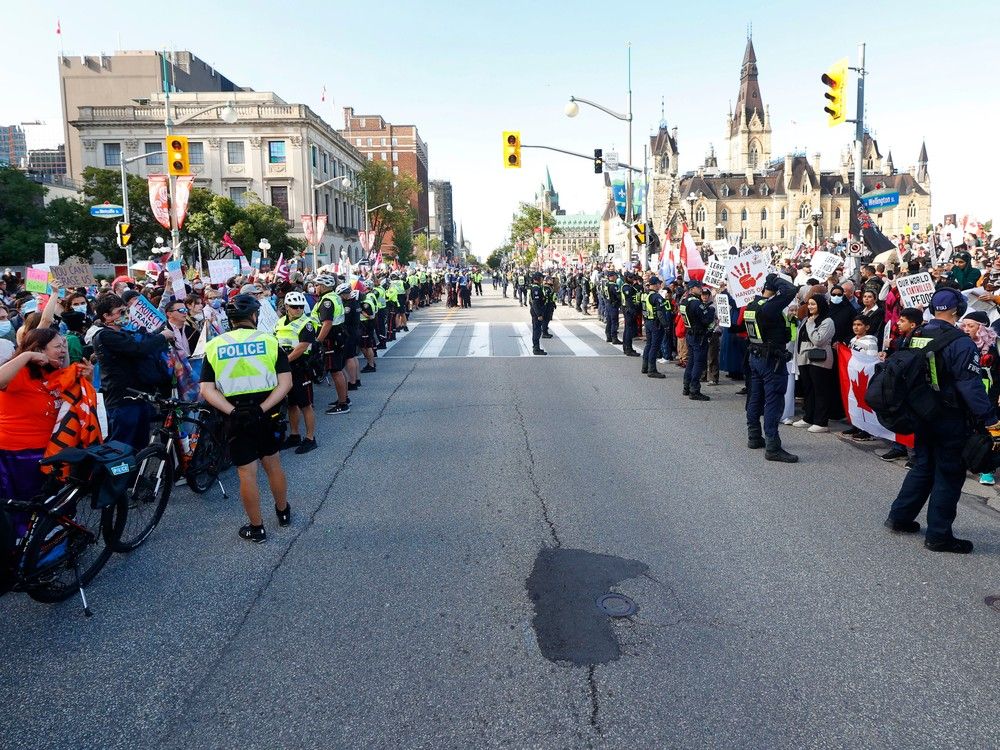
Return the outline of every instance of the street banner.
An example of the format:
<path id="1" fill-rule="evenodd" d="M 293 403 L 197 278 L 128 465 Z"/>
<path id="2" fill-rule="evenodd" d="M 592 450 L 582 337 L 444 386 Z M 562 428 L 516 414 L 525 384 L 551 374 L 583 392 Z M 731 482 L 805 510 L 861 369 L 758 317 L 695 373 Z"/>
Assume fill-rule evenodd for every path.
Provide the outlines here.
<path id="1" fill-rule="evenodd" d="M 143 328 L 152 333 L 159 331 L 166 323 L 166 316 L 149 300 L 143 296 L 138 296 L 136 303 L 129 308 L 129 315 L 130 321 L 138 327 Z"/>
<path id="2" fill-rule="evenodd" d="M 28 268 L 26 271 L 26 278 L 25 287 L 26 291 L 34 293 L 45 294 L 49 291 L 48 283 L 49 271 L 35 268 Z"/>
<path id="3" fill-rule="evenodd" d="M 825 281 L 830 276 L 834 274 L 839 266 L 843 263 L 843 259 L 839 255 L 821 250 L 814 253 L 811 263 L 813 277 L 821 281 Z"/>
<path id="4" fill-rule="evenodd" d="M 616 208 L 619 218 L 625 220 L 626 206 L 626 183 L 623 171 L 620 170 L 613 173 L 611 179 L 611 186 Z"/>
<path id="5" fill-rule="evenodd" d="M 74 289 L 78 287 L 88 287 L 96 284 L 92 266 L 85 264 L 67 264 L 63 265 L 55 265 L 50 267 L 50 271 L 55 279 L 68 289 Z"/>
<path id="6" fill-rule="evenodd" d="M 301 220 L 304 234 L 308 245 L 313 246 L 316 244 L 316 238 L 314 222 L 314 216 L 311 214 L 301 214 Z"/>
<path id="7" fill-rule="evenodd" d="M 44 264 L 52 266 L 59 264 L 58 245 L 57 243 L 47 242 L 44 245 Z"/>
<path id="8" fill-rule="evenodd" d="M 208 260 L 210 280 L 213 285 L 223 285 L 231 278 L 239 274 L 239 263 L 237 259 L 228 259 Z"/>
<path id="9" fill-rule="evenodd" d="M 731 298 L 725 293 L 721 293 L 716 296 L 715 303 L 718 321 L 721 328 L 730 328 L 732 324 L 731 315 L 731 310 L 729 302 Z"/>
<path id="10" fill-rule="evenodd" d="M 190 195 L 194 180 L 193 176 L 188 175 L 186 176 L 178 176 L 175 181 L 174 198 L 174 218 L 175 224 L 178 229 L 182 228 L 186 215 L 189 203 Z"/>
<path id="11" fill-rule="evenodd" d="M 159 174 L 148 175 L 148 191 L 151 209 L 156 220 L 162 227 L 170 229 L 169 201 L 169 185 L 167 175 Z"/>
<path id="12" fill-rule="evenodd" d="M 729 259 L 727 265 L 726 284 L 728 293 L 732 296 L 738 309 L 744 307 L 758 294 L 764 283 L 765 275 L 767 271 L 767 260 L 760 252 L 750 256 L 739 256 Z"/>
<path id="13" fill-rule="evenodd" d="M 841 344 L 835 344 L 839 366 L 840 389 L 845 412 L 853 426 L 877 437 L 896 442 L 912 448 L 914 444 L 913 435 L 903 435 L 895 433 L 882 426 L 866 400 L 866 393 L 869 381 L 874 374 L 876 366 L 881 363 L 877 356 L 857 352 Z"/>
<path id="14" fill-rule="evenodd" d="M 929 305 L 935 291 L 935 283 L 928 271 L 898 278 L 896 282 L 901 304 L 904 308 L 909 307 L 919 307 L 923 308 Z"/>
<path id="15" fill-rule="evenodd" d="M 708 262 L 703 279 L 703 283 L 708 286 L 718 289 L 726 281 L 727 268 L 727 264 L 714 255 Z"/>
<path id="16" fill-rule="evenodd" d="M 687 279 L 701 280 L 705 273 L 705 265 L 696 244 L 689 231 L 686 222 L 682 226 L 681 255 L 681 261 L 685 270 L 685 274 Z"/>
<path id="17" fill-rule="evenodd" d="M 359 237 L 359 241 L 363 249 L 366 253 L 370 252 L 373 244 L 375 234 L 375 230 L 363 230 L 358 233 Z"/>
<path id="18" fill-rule="evenodd" d="M 262 299 L 260 302 L 260 309 L 258 315 L 257 331 L 269 333 L 274 333 L 279 317 L 274 308 L 268 299 Z"/>
<path id="19" fill-rule="evenodd" d="M 325 231 L 327 220 L 326 214 L 321 214 L 316 217 L 315 231 L 316 239 L 316 245 L 322 242 Z"/>

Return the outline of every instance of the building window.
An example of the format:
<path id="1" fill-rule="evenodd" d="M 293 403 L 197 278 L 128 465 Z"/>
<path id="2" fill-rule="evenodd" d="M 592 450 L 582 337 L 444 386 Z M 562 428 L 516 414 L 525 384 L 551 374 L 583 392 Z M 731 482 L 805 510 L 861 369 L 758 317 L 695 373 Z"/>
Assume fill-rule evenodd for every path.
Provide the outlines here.
<path id="1" fill-rule="evenodd" d="M 783 221 L 786 219 L 786 208 L 782 207 L 780 211 L 780 220 Z"/>
<path id="2" fill-rule="evenodd" d="M 762 227 L 761 234 L 761 239 L 767 239 L 767 229 L 766 227 Z"/>
<path id="3" fill-rule="evenodd" d="M 386 161 L 387 159 L 387 152 L 381 152 L 381 159 L 382 161 Z"/>
<path id="4" fill-rule="evenodd" d="M 324 195 L 324 204 L 325 208 L 324 212 L 327 218 L 327 224 L 331 223 L 330 220 L 330 197 L 329 193 Z"/>
<path id="5" fill-rule="evenodd" d="M 744 240 L 748 238 L 748 229 L 744 226 L 741 231 L 741 236 Z"/>
<path id="6" fill-rule="evenodd" d="M 271 204 L 278 209 L 283 218 L 287 221 L 289 217 L 288 194 L 288 188 L 285 186 L 273 186 L 270 188 Z"/>
<path id="7" fill-rule="evenodd" d="M 721 195 L 724 197 L 728 197 L 730 191 L 729 190 L 729 186 L 725 184 L 723 184 L 721 188 Z"/>
<path id="8" fill-rule="evenodd" d="M 387 139 L 386 137 L 382 137 L 380 140 L 380 145 L 384 146 L 388 145 Z"/>
<path id="9" fill-rule="evenodd" d="M 745 184 L 740 187 L 740 192 L 741 196 L 746 197 L 749 195 L 750 189 L 748 185 Z"/>
<path id="10" fill-rule="evenodd" d="M 393 162 L 398 161 L 398 152 L 394 151 L 392 153 L 392 160 L 395 161 Z"/>
<path id="11" fill-rule="evenodd" d="M 398 138 L 396 137 L 392 137 L 391 142 L 392 140 L 392 146 L 394 146 L 394 147 L 398 145 Z"/>
<path id="12" fill-rule="evenodd" d="M 103 143 L 104 159 L 104 166 L 120 166 L 121 162 L 121 143 Z"/>
<path id="13" fill-rule="evenodd" d="M 204 146 L 203 142 L 190 141 L 189 144 L 189 160 L 191 165 L 204 165 Z"/>
<path id="14" fill-rule="evenodd" d="M 145 162 L 147 166 L 156 166 L 163 165 L 163 154 L 158 152 L 162 152 L 164 149 L 164 143 L 159 141 L 157 142 L 148 142 L 144 143 L 144 152 L 151 155 L 146 157 Z"/>
<path id="15" fill-rule="evenodd" d="M 728 210 L 723 208 L 720 214 L 720 220 L 723 222 L 728 222 L 729 217 Z"/>
<path id="16" fill-rule="evenodd" d="M 705 222 L 707 217 L 706 212 L 704 206 L 699 206 L 696 211 L 695 214 L 696 221 L 700 223 Z"/>
<path id="17" fill-rule="evenodd" d="M 756 169 L 758 165 L 759 157 L 758 149 L 756 142 L 751 144 L 749 152 L 748 162 L 751 169 Z"/>
<path id="18" fill-rule="evenodd" d="M 324 174 L 328 174 L 329 166 L 329 159 L 327 153 L 324 151 L 322 156 L 323 172 Z"/>
<path id="19" fill-rule="evenodd" d="M 368 152 L 367 155 L 367 157 L 368 161 L 372 161 L 373 159 L 374 154 L 372 152 Z"/>
<path id="20" fill-rule="evenodd" d="M 763 184 L 760 189 L 760 193 L 762 196 L 766 196 L 768 194 L 769 190 L 766 184 Z"/>
<path id="21" fill-rule="evenodd" d="M 780 229 L 780 239 L 785 239 L 785 227 L 782 225 Z"/>
<path id="22" fill-rule="evenodd" d="M 842 195 L 844 189 L 842 184 L 838 182 L 835 186 L 834 189 L 834 194 L 838 195 Z"/>
<path id="23" fill-rule="evenodd" d="M 243 185 L 238 187 L 229 187 L 229 197 L 236 205 L 242 208 L 246 208 L 247 202 L 246 195 L 248 190 Z"/>
<path id="24" fill-rule="evenodd" d="M 807 203 L 803 203 L 800 205 L 799 216 L 799 220 L 804 220 L 810 218 L 811 212 L 811 206 Z"/>
<path id="25" fill-rule="evenodd" d="M 372 146 L 373 144 L 373 140 L 370 136 L 368 139 L 367 137 L 367 146 Z"/>
<path id="26" fill-rule="evenodd" d="M 360 121 L 360 126 L 361 128 L 365 128 L 366 126 L 366 122 L 365 118 L 361 118 Z"/>
<path id="27" fill-rule="evenodd" d="M 907 211 L 907 217 L 914 220 L 917 216 L 917 206 L 915 202 L 911 201 L 908 206 Z"/>
<path id="28" fill-rule="evenodd" d="M 760 217 L 762 222 L 766 221 L 768 217 L 767 209 L 766 208 L 762 208 L 760 213 Z"/>
<path id="29" fill-rule="evenodd" d="M 311 148 L 311 163 L 313 168 L 318 168 L 318 148 L 314 144 Z"/>
<path id="30" fill-rule="evenodd" d="M 362 139 L 360 138 L 356 138 L 356 146 L 360 147 L 362 144 Z"/>
<path id="31" fill-rule="evenodd" d="M 227 144 L 227 163 L 231 165 L 236 165 L 243 164 L 245 160 L 244 143 L 243 141 L 229 141 Z"/>
<path id="32" fill-rule="evenodd" d="M 398 175 L 399 174 L 399 170 L 398 166 L 394 165 L 392 168 L 392 171 L 394 175 Z"/>
<path id="33" fill-rule="evenodd" d="M 284 164 L 286 160 L 285 140 L 268 141 L 269 164 Z"/>
<path id="34" fill-rule="evenodd" d="M 834 213 L 834 219 L 838 221 L 841 217 L 841 211 L 840 207 L 836 207 Z"/>
<path id="35" fill-rule="evenodd" d="M 741 210 L 741 221 L 747 221 L 748 219 L 748 212 L 745 208 Z"/>

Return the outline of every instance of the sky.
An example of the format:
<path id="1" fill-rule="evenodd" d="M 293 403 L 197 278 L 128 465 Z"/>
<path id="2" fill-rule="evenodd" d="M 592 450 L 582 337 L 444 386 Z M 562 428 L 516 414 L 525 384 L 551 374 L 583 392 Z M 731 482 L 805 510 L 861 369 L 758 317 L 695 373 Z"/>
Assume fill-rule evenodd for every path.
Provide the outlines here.
<path id="1" fill-rule="evenodd" d="M 1000 154 L 995 135 L 1000 106 L 993 74 L 1000 66 L 1000 3 L 958 0 L 949 3 L 841 0 L 836 3 L 769 2 L 639 3 L 624 6 L 587 0 L 570 3 L 443 1 L 347 3 L 255 0 L 155 3 L 47 0 L 7 10 L 8 28 L 0 54 L 0 125 L 42 120 L 46 125 L 27 126 L 29 149 L 63 142 L 56 55 L 109 54 L 118 49 L 188 49 L 240 85 L 275 92 L 287 102 L 307 104 L 336 127 L 343 127 L 343 106 L 399 124 L 416 124 L 429 149 L 430 178 L 452 181 L 455 214 L 473 251 L 482 257 L 504 243 L 512 214 L 520 201 L 532 201 L 548 166 L 563 209 L 596 213 L 604 210 L 603 178 L 593 172 L 591 161 L 538 150 L 524 150 L 522 169 L 503 169 L 501 132 L 519 129 L 524 143 L 547 145 L 587 154 L 599 147 L 627 158 L 627 125 L 587 106 L 572 120 L 562 112 L 570 94 L 590 99 L 619 112 L 626 110 L 628 81 L 627 50 L 631 49 L 634 163 L 641 164 L 643 148 L 663 117 L 678 133 L 681 172 L 698 168 L 712 143 L 725 158 L 724 119 L 738 92 L 740 67 L 751 23 L 762 96 L 771 111 L 773 157 L 795 149 L 821 153 L 824 167 L 834 168 L 853 134 L 853 126 L 827 127 L 820 74 L 839 57 L 856 60 L 858 42 L 867 43 L 866 119 L 884 154 L 891 151 L 897 170 L 915 164 L 922 140 L 926 138 L 932 187 L 932 217 L 965 212 L 985 222 L 1000 206 Z"/>

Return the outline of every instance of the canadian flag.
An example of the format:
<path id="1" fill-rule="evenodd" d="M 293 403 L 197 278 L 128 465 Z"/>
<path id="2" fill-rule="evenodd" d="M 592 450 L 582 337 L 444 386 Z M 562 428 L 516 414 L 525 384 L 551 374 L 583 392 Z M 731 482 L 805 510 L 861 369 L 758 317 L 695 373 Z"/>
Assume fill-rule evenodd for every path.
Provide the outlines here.
<path id="1" fill-rule="evenodd" d="M 685 222 L 682 226 L 682 238 L 680 254 L 682 263 L 685 269 L 685 273 L 688 279 L 701 281 L 704 276 L 706 268 L 704 262 L 690 233 Z"/>
<path id="2" fill-rule="evenodd" d="M 664 235 L 664 239 L 659 258 L 659 271 L 661 279 L 665 284 L 671 283 L 676 277 L 676 257 L 675 250 L 672 244 L 672 239 L 670 230 L 666 229 Z"/>
<path id="3" fill-rule="evenodd" d="M 855 427 L 877 437 L 896 442 L 912 448 L 914 444 L 913 434 L 903 435 L 895 433 L 882 426 L 866 400 L 866 393 L 869 382 L 879 361 L 877 356 L 856 351 L 846 346 L 837 344 L 837 357 L 839 364 L 840 388 L 845 411 L 851 424 Z"/>

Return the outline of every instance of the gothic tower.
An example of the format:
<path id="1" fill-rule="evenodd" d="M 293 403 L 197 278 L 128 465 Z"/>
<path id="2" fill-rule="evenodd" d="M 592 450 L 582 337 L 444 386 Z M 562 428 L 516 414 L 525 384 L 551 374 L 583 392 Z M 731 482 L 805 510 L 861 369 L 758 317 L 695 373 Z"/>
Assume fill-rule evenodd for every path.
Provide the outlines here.
<path id="1" fill-rule="evenodd" d="M 740 87 L 735 110 L 727 116 L 727 138 L 729 150 L 729 171 L 734 173 L 743 172 L 759 172 L 765 169 L 771 158 L 771 131 L 768 108 L 764 105 L 759 88 L 757 62 L 752 38 L 748 38 L 741 70 Z"/>

